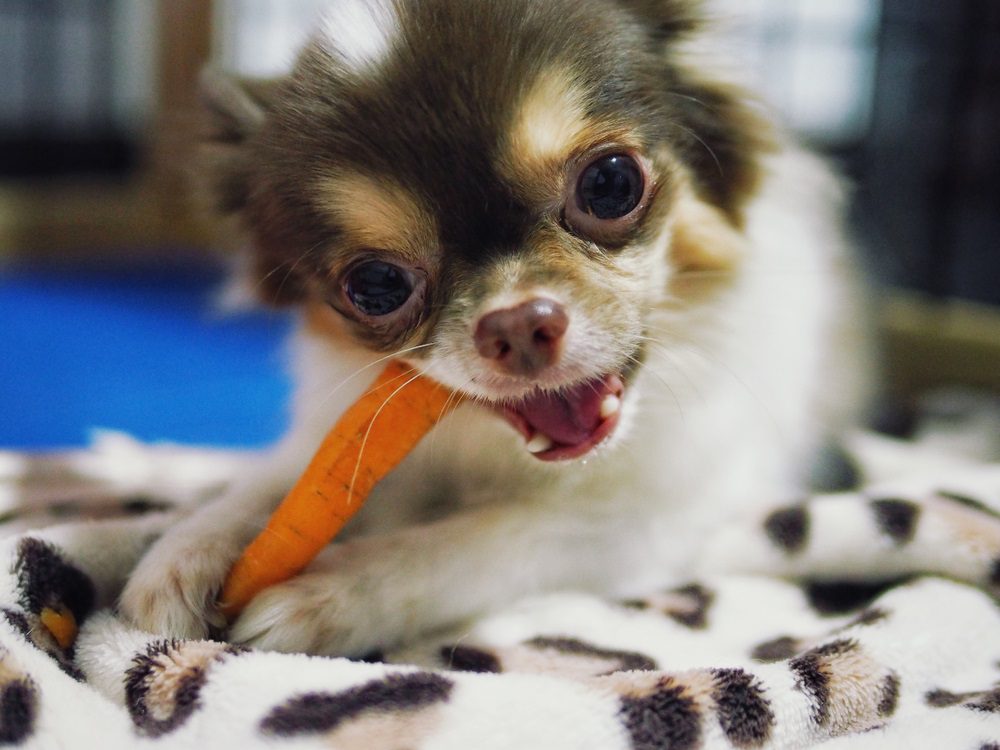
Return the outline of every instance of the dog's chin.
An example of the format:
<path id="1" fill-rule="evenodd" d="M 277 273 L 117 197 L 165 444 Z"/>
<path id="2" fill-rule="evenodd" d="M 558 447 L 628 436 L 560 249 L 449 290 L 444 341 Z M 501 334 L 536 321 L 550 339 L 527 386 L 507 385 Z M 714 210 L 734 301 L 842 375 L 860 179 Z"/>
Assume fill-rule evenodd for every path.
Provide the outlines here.
<path id="1" fill-rule="evenodd" d="M 549 462 L 564 461 L 582 458 L 611 438 L 618 425 L 626 388 L 623 376 L 616 373 L 609 373 L 557 389 L 536 390 L 518 399 L 499 402 L 493 407 L 525 438 L 527 450 L 539 460 Z"/>

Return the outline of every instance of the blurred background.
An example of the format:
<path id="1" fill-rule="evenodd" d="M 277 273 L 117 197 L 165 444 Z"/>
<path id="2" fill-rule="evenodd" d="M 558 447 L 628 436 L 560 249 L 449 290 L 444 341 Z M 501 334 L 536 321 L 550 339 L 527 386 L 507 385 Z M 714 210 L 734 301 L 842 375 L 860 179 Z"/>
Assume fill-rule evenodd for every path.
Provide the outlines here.
<path id="1" fill-rule="evenodd" d="M 330 0 L 0 0 L 0 447 L 32 448 L 83 445 L 94 426 L 126 430 L 144 439 L 243 446 L 261 446 L 275 439 L 285 425 L 288 382 L 281 369 L 288 316 L 266 312 L 222 314 L 213 301 L 223 270 L 210 249 L 221 240 L 191 209 L 177 134 L 196 106 L 193 81 L 206 60 L 245 75 L 273 75 L 285 70 L 317 12 Z M 735 74 L 755 86 L 801 137 L 836 160 L 856 184 L 852 219 L 881 290 L 879 316 L 894 403 L 904 406 L 928 386 L 957 382 L 1000 389 L 1000 130 L 1000 3 L 992 0 L 709 0 Z"/>

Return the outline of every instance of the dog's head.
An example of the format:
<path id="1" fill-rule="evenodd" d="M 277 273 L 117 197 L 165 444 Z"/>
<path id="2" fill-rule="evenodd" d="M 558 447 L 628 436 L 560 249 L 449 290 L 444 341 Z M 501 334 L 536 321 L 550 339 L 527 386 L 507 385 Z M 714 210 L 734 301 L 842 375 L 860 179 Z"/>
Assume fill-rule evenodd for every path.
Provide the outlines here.
<path id="1" fill-rule="evenodd" d="M 383 353 L 399 353 L 442 382 L 494 405 L 523 433 L 531 451 L 547 461 L 584 455 L 613 431 L 633 373 L 643 360 L 647 317 L 667 296 L 671 279 L 682 271 L 737 263 L 741 210 L 757 181 L 756 157 L 764 144 L 763 128 L 731 89 L 699 80 L 676 60 L 677 45 L 698 26 L 692 3 L 679 0 L 332 0 L 330 12 L 286 79 L 239 83 L 212 77 L 205 88 L 215 124 L 208 145 L 211 182 L 218 208 L 239 214 L 253 241 L 262 293 L 269 301 L 302 304 L 313 328 Z"/>

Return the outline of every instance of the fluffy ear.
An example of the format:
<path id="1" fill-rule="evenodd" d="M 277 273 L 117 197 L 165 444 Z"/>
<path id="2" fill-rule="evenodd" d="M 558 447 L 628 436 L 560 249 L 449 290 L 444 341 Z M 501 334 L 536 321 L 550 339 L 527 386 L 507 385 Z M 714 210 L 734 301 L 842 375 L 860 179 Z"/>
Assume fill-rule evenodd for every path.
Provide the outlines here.
<path id="1" fill-rule="evenodd" d="M 694 187 L 698 196 L 721 210 L 738 227 L 742 221 L 742 206 L 758 185 L 759 178 L 758 156 L 774 148 L 775 137 L 768 121 L 759 114 L 749 96 L 737 87 L 713 81 L 697 70 L 687 58 L 691 54 L 684 42 L 702 28 L 707 18 L 702 0 L 616 0 L 649 29 L 658 52 L 663 56 L 664 82 L 670 96 L 673 130 L 672 139 L 693 176 Z"/>
<path id="2" fill-rule="evenodd" d="M 255 184 L 260 178 L 257 172 L 259 160 L 255 155 L 252 141 L 264 124 L 285 80 L 239 79 L 210 69 L 203 72 L 200 81 L 200 93 L 204 112 L 196 183 L 199 187 L 206 206 L 221 214 L 240 215 L 248 208 Z M 259 232 L 245 223 L 244 228 L 250 231 L 249 275 L 244 281 L 264 303 L 280 306 L 299 302 L 304 294 L 301 279 L 290 269 L 277 273 L 287 262 L 287 258 L 274 249 L 273 243 L 262 242 Z"/>
<path id="3" fill-rule="evenodd" d="M 695 194 L 719 209 L 735 227 L 742 227 L 744 205 L 757 190 L 762 176 L 761 157 L 777 149 L 777 135 L 772 125 L 746 92 L 735 86 L 702 80 L 698 75 L 677 68 L 668 84 L 671 97 L 671 109 L 674 114 L 672 139 L 682 160 L 691 172 Z"/>
<path id="4" fill-rule="evenodd" d="M 660 40 L 672 39 L 696 31 L 701 25 L 703 18 L 702 2 L 698 0 L 618 0 L 618 2 L 652 29 L 656 38 Z"/>
<path id="5" fill-rule="evenodd" d="M 235 213 L 245 207 L 251 180 L 251 160 L 246 153 L 246 143 L 257 131 L 265 120 L 269 103 L 281 80 L 238 79 L 208 68 L 200 77 L 200 93 L 204 111 L 200 170 L 201 182 L 211 207 L 223 213 Z"/>

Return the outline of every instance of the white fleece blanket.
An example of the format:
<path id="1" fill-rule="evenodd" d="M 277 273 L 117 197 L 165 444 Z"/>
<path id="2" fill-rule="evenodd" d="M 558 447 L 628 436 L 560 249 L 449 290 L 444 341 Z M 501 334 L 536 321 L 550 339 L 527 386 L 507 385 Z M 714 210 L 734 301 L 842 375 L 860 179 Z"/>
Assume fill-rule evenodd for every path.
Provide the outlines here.
<path id="1" fill-rule="evenodd" d="M 537 598 L 370 662 L 249 651 L 226 643 L 172 641 L 131 629 L 115 617 L 114 601 L 133 564 L 174 515 L 170 507 L 218 490 L 240 458 L 228 453 L 140 445 L 120 435 L 105 435 L 87 452 L 40 457 L 0 454 L 0 493 L 7 533 L 0 548 L 0 743 L 42 748 L 277 748 L 488 750 L 651 750 L 655 748 L 948 748 L 958 750 L 1000 749 L 1000 611 L 992 595 L 1000 581 L 1000 464 L 950 456 L 946 450 L 858 435 L 853 448 L 868 476 L 866 492 L 824 497 L 769 515 L 762 534 L 730 540 L 750 562 L 763 554 L 755 545 L 778 544 L 790 556 L 810 536 L 843 522 L 824 543 L 829 557 L 859 554 L 857 519 L 833 509 L 865 505 L 873 528 L 864 543 L 893 549 L 925 569 L 963 579 L 916 577 L 888 586 L 804 585 L 772 576 L 735 573 L 622 603 L 569 592 Z M 81 626 L 74 644 L 62 649 L 41 620 L 45 610 L 71 611 Z M 885 573 L 894 579 L 906 566 Z"/>

